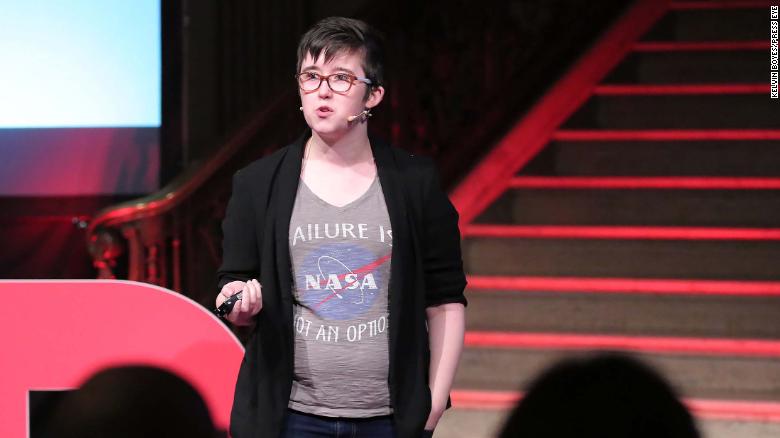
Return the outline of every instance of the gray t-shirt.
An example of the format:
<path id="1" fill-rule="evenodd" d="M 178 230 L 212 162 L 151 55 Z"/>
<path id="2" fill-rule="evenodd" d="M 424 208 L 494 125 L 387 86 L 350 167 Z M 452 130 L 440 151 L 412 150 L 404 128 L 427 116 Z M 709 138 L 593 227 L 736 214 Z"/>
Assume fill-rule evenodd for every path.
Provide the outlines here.
<path id="1" fill-rule="evenodd" d="M 295 352 L 294 376 L 289 407 L 298 411 L 325 416 L 359 418 L 391 414 L 388 381 L 388 288 L 392 242 L 392 231 L 379 179 L 375 178 L 367 191 L 351 203 L 338 207 L 321 200 L 301 179 L 292 214 L 289 232 L 289 242 L 294 278 L 293 302 L 294 310 Z"/>

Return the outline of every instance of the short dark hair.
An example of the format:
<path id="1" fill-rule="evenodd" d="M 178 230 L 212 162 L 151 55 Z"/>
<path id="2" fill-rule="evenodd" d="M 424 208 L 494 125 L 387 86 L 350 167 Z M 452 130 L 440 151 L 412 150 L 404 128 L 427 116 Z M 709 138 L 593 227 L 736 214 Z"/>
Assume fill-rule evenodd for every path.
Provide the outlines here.
<path id="1" fill-rule="evenodd" d="M 297 65 L 296 72 L 300 72 L 303 60 L 308 54 L 316 60 L 324 50 L 325 62 L 329 61 L 339 54 L 360 52 L 364 55 L 362 66 L 367 78 L 371 80 L 373 87 L 384 84 L 384 39 L 381 33 L 363 21 L 344 17 L 329 17 L 319 21 L 302 36 L 297 49 Z"/>

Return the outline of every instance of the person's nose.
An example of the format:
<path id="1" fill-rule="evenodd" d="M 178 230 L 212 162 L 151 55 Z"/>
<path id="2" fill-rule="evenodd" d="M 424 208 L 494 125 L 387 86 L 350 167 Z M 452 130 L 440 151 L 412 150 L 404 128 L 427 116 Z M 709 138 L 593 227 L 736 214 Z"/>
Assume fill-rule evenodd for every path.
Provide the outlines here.
<path id="1" fill-rule="evenodd" d="M 318 91 L 318 95 L 321 97 L 328 97 L 331 95 L 332 91 L 329 85 L 327 78 L 323 78 L 323 79 L 320 84 Z"/>

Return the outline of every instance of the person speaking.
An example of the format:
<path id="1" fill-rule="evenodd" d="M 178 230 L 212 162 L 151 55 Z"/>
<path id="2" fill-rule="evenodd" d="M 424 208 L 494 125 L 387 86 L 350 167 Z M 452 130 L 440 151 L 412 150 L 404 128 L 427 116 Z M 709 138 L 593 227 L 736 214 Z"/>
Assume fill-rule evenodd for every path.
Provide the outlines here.
<path id="1" fill-rule="evenodd" d="M 368 135 L 367 127 L 372 111 L 385 97 L 382 37 L 363 21 L 333 16 L 317 23 L 299 40 L 296 78 L 303 116 L 309 129 L 296 141 L 236 172 L 223 225 L 223 262 L 218 271 L 216 306 L 231 298 L 236 302 L 226 317 L 232 324 L 252 327 L 236 385 L 229 432 L 234 437 L 318 437 L 331 436 L 416 438 L 430 436 L 449 403 L 449 393 L 464 344 L 465 279 L 461 254 L 457 212 L 442 189 L 432 159 L 411 154 Z"/>

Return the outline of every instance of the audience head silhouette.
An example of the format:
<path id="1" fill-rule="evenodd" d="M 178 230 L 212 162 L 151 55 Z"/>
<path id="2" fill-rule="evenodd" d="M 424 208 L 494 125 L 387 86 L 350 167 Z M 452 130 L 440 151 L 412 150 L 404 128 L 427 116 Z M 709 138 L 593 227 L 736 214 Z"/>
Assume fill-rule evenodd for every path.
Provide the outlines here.
<path id="1" fill-rule="evenodd" d="M 527 392 L 510 416 L 501 434 L 500 438 L 560 438 L 564 437 L 591 438 L 695 438 L 699 436 L 693 418 L 669 385 L 656 371 L 634 359 L 616 354 L 605 354 L 592 357 L 563 360 L 541 374 L 530 386 Z"/>
<path id="2" fill-rule="evenodd" d="M 49 424 L 47 436 L 69 438 L 111 437 L 115 438 L 144 437 L 166 437 L 213 438 L 218 436 L 205 403 L 197 391 L 187 382 L 173 373 L 158 368 L 146 366 L 123 366 L 100 371 L 87 380 L 80 388 L 66 395 L 56 409 Z"/>

